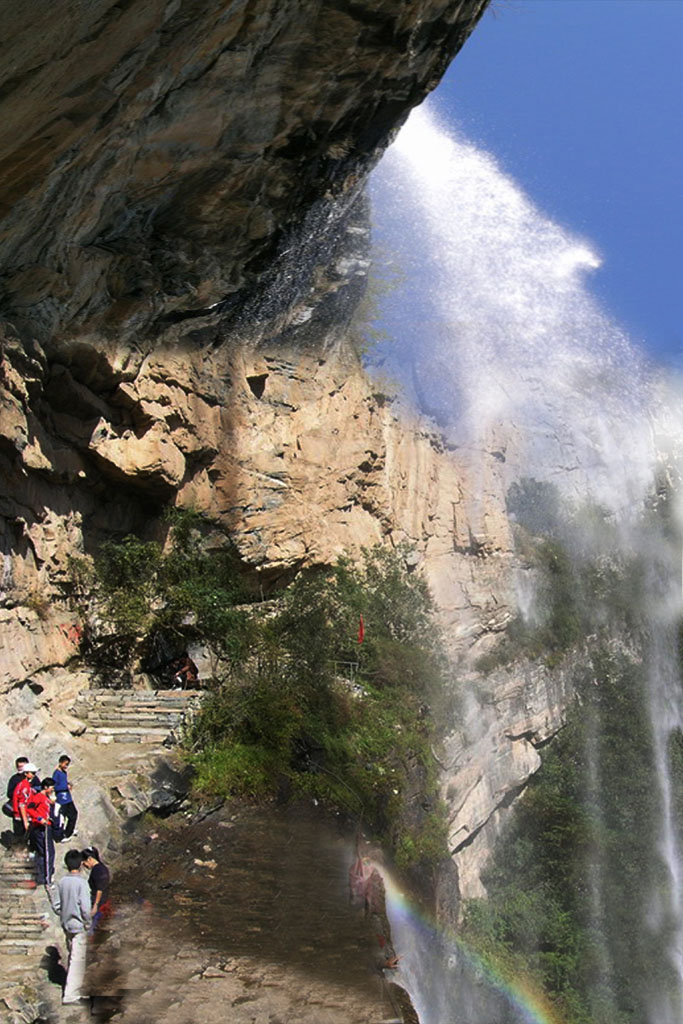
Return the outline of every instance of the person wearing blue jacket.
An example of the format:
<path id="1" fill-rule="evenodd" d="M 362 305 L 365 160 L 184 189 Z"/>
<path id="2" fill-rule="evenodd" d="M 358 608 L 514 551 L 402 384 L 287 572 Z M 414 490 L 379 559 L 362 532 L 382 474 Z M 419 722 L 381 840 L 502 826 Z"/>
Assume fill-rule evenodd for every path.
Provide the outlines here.
<path id="1" fill-rule="evenodd" d="M 78 811 L 72 797 L 72 787 L 68 780 L 68 769 L 72 759 L 64 753 L 59 759 L 57 768 L 53 773 L 56 797 L 59 808 L 60 816 L 64 818 L 66 822 L 63 836 L 59 841 L 63 842 L 77 834 L 76 827 Z"/>

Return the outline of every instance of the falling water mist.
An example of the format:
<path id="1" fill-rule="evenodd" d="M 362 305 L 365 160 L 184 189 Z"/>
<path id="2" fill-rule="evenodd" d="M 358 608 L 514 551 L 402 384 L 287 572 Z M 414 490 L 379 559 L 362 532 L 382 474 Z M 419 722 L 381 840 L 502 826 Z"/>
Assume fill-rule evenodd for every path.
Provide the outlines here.
<path id="1" fill-rule="evenodd" d="M 664 466 L 669 475 L 667 497 L 679 466 L 675 440 L 681 421 L 659 377 L 590 293 L 586 278 L 601 265 L 594 248 L 541 213 L 491 157 L 454 132 L 443 129 L 427 109 L 415 111 L 374 174 L 372 192 L 378 265 L 401 282 L 387 297 L 380 298 L 377 317 L 389 338 L 373 346 L 369 362 L 395 382 L 405 401 L 434 419 L 452 446 L 475 455 L 494 439 L 503 454 L 507 485 L 524 477 L 551 483 L 569 505 L 598 507 L 621 551 L 642 567 L 645 590 L 631 601 L 640 618 L 640 650 L 628 653 L 632 663 L 646 666 L 642 691 L 654 817 L 651 854 L 657 870 L 641 884 L 647 889 L 640 929 L 662 949 L 668 972 L 666 984 L 655 985 L 644 1000 L 648 1024 L 679 1024 L 683 1010 L 683 873 L 677 828 L 683 810 L 671 772 L 671 741 L 683 728 L 680 669 L 680 516 L 669 499 L 665 525 L 659 525 L 656 504 Z M 409 915 L 398 915 L 394 899 L 394 927 L 406 953 L 402 976 L 425 1024 L 481 1020 L 512 1021 L 554 1020 L 552 1010 L 534 1009 L 479 964 L 482 988 L 493 987 L 504 1001 L 485 1018 L 471 987 L 465 992 L 455 967 L 469 958 L 456 936 L 447 941 L 437 928 L 417 927 Z M 608 795 L 603 771 L 601 725 L 597 719 L 585 735 L 586 799 L 596 820 Z M 610 918 L 609 862 L 597 853 L 586 864 L 590 927 L 598 935 Z M 599 1005 L 603 988 L 619 1005 L 619 956 L 605 939 L 595 972 L 597 993 L 585 992 L 587 1006 Z M 601 559 L 600 531 L 571 541 Z"/>

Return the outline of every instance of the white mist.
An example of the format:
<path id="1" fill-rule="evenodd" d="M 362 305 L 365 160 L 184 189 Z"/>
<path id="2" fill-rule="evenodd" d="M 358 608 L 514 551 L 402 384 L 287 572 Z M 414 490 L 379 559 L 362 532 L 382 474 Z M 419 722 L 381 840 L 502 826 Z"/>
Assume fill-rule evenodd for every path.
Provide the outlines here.
<path id="1" fill-rule="evenodd" d="M 452 443 L 475 451 L 485 445 L 493 430 L 504 437 L 509 482 L 524 475 L 552 481 L 569 500 L 597 502 L 615 516 L 627 545 L 638 545 L 637 523 L 663 457 L 680 448 L 681 416 L 663 396 L 658 376 L 589 292 L 587 276 L 601 265 L 590 244 L 548 219 L 490 157 L 455 132 L 443 130 L 426 107 L 414 112 L 372 178 L 375 237 L 403 279 L 401 287 L 380 301 L 379 319 L 392 338 L 370 355 L 398 383 L 407 399 L 437 421 Z M 668 762 L 669 734 L 683 724 L 680 675 L 671 638 L 672 624 L 682 613 L 680 594 L 672 594 L 665 580 L 656 579 L 647 623 L 651 634 L 649 699 L 662 813 L 661 828 L 652 845 L 668 869 L 668 890 L 652 895 L 650 918 L 643 926 L 670 936 L 669 955 L 679 980 L 679 992 L 651 1007 L 650 1024 L 680 1024 L 683 1007 L 683 873 L 674 822 Z M 453 987 L 453 963 L 429 935 L 415 932 L 410 921 L 397 917 L 395 939 L 409 951 L 400 971 L 425 1024 L 468 1019 Z M 589 874 L 594 924 L 602 919 L 601 864 Z M 534 615 L 533 594 L 519 592 L 520 609 L 528 619 Z M 592 785 L 600 787 L 600 765 L 594 761 Z M 611 964 L 603 963 L 604 981 L 611 986 Z M 666 564 L 667 551 L 656 551 L 653 558 Z M 586 738 L 597 749 L 596 736 Z"/>

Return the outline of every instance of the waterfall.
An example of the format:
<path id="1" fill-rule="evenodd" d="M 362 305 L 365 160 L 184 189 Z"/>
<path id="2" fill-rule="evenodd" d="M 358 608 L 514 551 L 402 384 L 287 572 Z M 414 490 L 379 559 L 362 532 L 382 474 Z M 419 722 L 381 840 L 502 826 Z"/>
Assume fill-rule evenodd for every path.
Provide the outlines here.
<path id="1" fill-rule="evenodd" d="M 642 696 L 647 708 L 654 806 L 659 823 L 652 838 L 652 857 L 662 869 L 648 881 L 648 910 L 642 921 L 643 932 L 661 944 L 676 980 L 667 988 L 653 979 L 646 1001 L 648 1024 L 680 1024 L 683 1016 L 683 875 L 676 823 L 679 812 L 670 762 L 670 742 L 683 723 L 677 628 L 682 616 L 680 585 L 680 530 L 674 514 L 668 537 L 658 525 L 643 538 L 642 516 L 664 458 L 675 464 L 682 420 L 658 373 L 589 292 L 589 276 L 602 262 L 591 244 L 543 214 L 493 159 L 455 131 L 443 128 L 428 107 L 413 113 L 372 177 L 371 186 L 379 274 L 401 281 L 399 287 L 376 299 L 376 318 L 389 337 L 372 347 L 368 363 L 395 382 L 405 402 L 434 418 L 453 446 L 476 452 L 493 436 L 503 436 L 508 485 L 523 476 L 554 482 L 567 503 L 595 503 L 609 516 L 624 551 L 635 551 L 640 564 L 653 566 L 646 575 L 648 592 L 639 599 L 643 641 L 639 659 L 648 666 Z M 495 973 L 433 927 L 417 926 L 416 915 L 398 913 L 401 899 L 390 900 L 397 945 L 406 951 L 400 978 L 410 991 L 423 1024 L 474 1021 L 543 1021 L 556 1019 L 552 1011 L 509 994 L 509 982 L 496 984 Z M 611 867 L 597 858 L 587 865 L 590 926 L 598 935 L 608 928 L 604 877 Z M 600 723 L 584 737 L 588 771 L 586 795 L 598 818 L 603 812 Z M 618 973 L 606 940 L 595 971 L 605 992 L 618 989 Z M 475 992 L 484 978 L 495 991 L 496 1011 L 487 1017 Z M 527 593 L 520 593 L 520 611 L 528 620 L 532 603 Z M 594 538 L 585 541 L 599 555 Z"/>
<path id="2" fill-rule="evenodd" d="M 507 423 L 510 446 L 520 445 L 512 460 L 562 480 L 562 485 L 585 497 L 587 491 L 610 508 L 628 509 L 650 482 L 652 451 L 647 423 L 651 386 L 649 369 L 621 329 L 603 313 L 585 285 L 585 276 L 600 265 L 600 259 L 587 242 L 564 230 L 540 212 L 489 156 L 458 135 L 441 129 L 434 116 L 423 107 L 414 112 L 372 177 L 372 192 L 375 233 L 380 248 L 389 252 L 404 283 L 400 294 L 391 294 L 381 307 L 381 320 L 393 339 L 374 353 L 420 409 L 432 414 L 457 443 L 479 443 L 495 423 Z"/>
<path id="3" fill-rule="evenodd" d="M 676 834 L 674 799 L 668 761 L 670 736 L 683 725 L 681 701 L 681 681 L 676 666 L 675 648 L 676 639 L 673 633 L 672 610 L 677 606 L 678 588 L 672 593 L 671 583 L 678 583 L 677 574 L 672 581 L 670 573 L 660 571 L 650 589 L 660 599 L 654 610 L 660 619 L 660 628 L 654 631 L 650 654 L 649 678 L 651 698 L 650 703 L 656 765 L 662 808 L 660 833 L 657 839 L 660 855 L 667 869 L 668 883 L 664 890 L 653 894 L 650 927 L 655 932 L 669 932 L 668 954 L 675 968 L 679 980 L 678 991 L 672 995 L 665 992 L 658 993 L 651 1020 L 656 1024 L 678 1024 L 683 1018 L 683 880 L 681 854 Z"/>

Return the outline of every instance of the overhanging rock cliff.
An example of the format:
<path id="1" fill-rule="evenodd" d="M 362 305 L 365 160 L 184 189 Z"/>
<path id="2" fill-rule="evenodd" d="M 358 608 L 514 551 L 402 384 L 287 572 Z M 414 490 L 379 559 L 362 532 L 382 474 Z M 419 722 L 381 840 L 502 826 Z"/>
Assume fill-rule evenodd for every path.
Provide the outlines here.
<path id="1" fill-rule="evenodd" d="M 5 130 L 0 148 L 0 258 L 3 313 L 42 341 L 103 334 L 129 344 L 218 302 L 242 310 L 253 293 L 295 292 L 306 283 L 287 269 L 287 255 L 312 215 L 320 237 L 345 207 L 341 201 L 332 216 L 329 200 L 351 199 L 392 132 L 434 85 L 475 24 L 487 0 L 375 0 L 371 2 L 300 0 L 99 0 L 85 5 L 65 0 L 57 11 L 50 5 L 12 2 L 3 6 L 0 113 Z"/>
<path id="2" fill-rule="evenodd" d="M 5 688 L 46 666 L 65 662 L 75 649 L 58 598 L 70 553 L 93 549 L 104 537 L 152 526 L 164 505 L 193 502 L 216 517 L 220 528 L 236 532 L 244 561 L 270 577 L 399 530 L 412 539 L 426 531 L 395 520 L 387 491 L 378 499 L 377 481 L 390 479 L 384 440 L 386 413 L 373 416 L 368 452 L 361 451 L 374 400 L 356 362 L 333 357 L 364 287 L 367 251 L 367 220 L 361 193 L 363 178 L 411 107 L 425 96 L 483 12 L 484 0 L 357 3 L 182 1 L 115 4 L 102 0 L 89 6 L 62 4 L 59 19 L 43 5 L 17 5 L 3 12 L 0 107 L 4 120 L 0 198 L 1 306 L 0 493 Z M 456 533 L 468 546 L 472 531 L 461 506 Z M 356 379 L 354 399 L 341 392 L 347 374 Z M 296 504 L 310 506 L 310 522 Z"/>
<path id="3" fill-rule="evenodd" d="M 470 455 L 448 449 L 431 424 L 408 419 L 366 375 L 354 350 L 352 317 L 365 285 L 369 247 L 363 180 L 410 109 L 432 88 L 481 15 L 487 0 L 333 0 L 148 0 L 63 2 L 57 19 L 50 5 L 7 3 L 2 15 L 0 112 L 5 128 L 0 146 L 0 554 L 0 693 L 68 663 L 78 651 L 78 626 L 62 597 L 70 557 L 130 531 L 160 536 L 162 509 L 173 504 L 199 507 L 235 545 L 245 568 L 267 588 L 306 567 L 380 540 L 413 544 L 436 596 L 454 653 L 472 652 L 504 629 L 514 611 L 514 561 L 504 499 L 505 438 L 491 437 Z M 453 843 L 481 828 L 538 759 L 521 735 L 538 728 L 538 696 L 529 714 L 513 699 L 509 721 L 486 711 L 482 750 L 494 734 L 503 767 L 493 786 L 476 786 L 487 764 L 469 756 L 467 782 L 460 775 L 457 741 L 448 753 L 455 780 Z M 559 704 L 540 731 L 545 737 L 562 719 Z"/>

